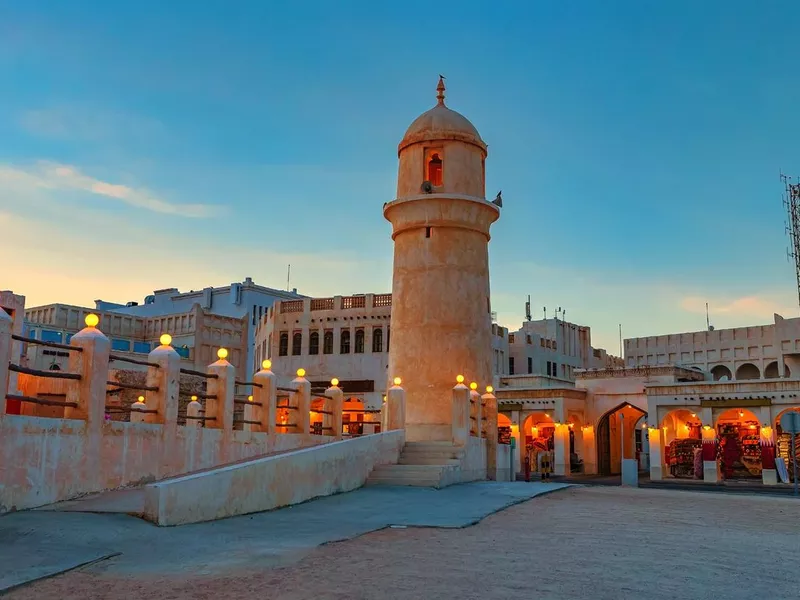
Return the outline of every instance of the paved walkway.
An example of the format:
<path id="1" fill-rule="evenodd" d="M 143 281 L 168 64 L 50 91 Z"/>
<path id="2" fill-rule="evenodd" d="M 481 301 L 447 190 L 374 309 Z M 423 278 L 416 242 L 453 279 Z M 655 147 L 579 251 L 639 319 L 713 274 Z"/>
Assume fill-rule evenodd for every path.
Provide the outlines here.
<path id="1" fill-rule="evenodd" d="M 405 487 L 371 487 L 269 512 L 174 528 L 159 528 L 129 515 L 47 511 L 27 511 L 0 517 L 0 591 L 34 579 L 62 572 L 86 563 L 114 556 L 91 567 L 112 575 L 214 575 L 255 564 L 265 567 L 292 564 L 321 544 L 349 539 L 390 526 L 457 528 L 469 526 L 498 511 L 541 494 L 568 487 L 564 484 L 479 482 L 452 486 L 441 490 Z"/>

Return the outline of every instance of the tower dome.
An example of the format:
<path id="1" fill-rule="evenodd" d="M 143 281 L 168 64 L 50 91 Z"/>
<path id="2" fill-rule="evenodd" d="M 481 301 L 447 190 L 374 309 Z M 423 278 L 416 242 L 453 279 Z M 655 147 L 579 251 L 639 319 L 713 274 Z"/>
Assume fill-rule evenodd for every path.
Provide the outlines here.
<path id="1" fill-rule="evenodd" d="M 444 100 L 445 85 L 442 77 L 440 76 L 437 88 L 437 105 L 415 119 L 405 133 L 398 147 L 398 153 L 410 145 L 430 141 L 454 140 L 476 145 L 485 152 L 487 147 L 474 125 L 464 116 L 446 106 Z"/>

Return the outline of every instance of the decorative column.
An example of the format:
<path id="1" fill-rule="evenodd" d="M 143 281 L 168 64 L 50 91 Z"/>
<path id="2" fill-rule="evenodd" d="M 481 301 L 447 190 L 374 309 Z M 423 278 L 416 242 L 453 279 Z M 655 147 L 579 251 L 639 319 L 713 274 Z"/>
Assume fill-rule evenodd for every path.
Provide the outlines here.
<path id="1" fill-rule="evenodd" d="M 656 427 L 648 427 L 649 438 L 650 460 L 650 479 L 653 481 L 659 481 L 663 479 L 663 472 L 664 468 L 663 464 L 662 439 L 662 432 L 660 428 Z"/>
<path id="2" fill-rule="evenodd" d="M 158 388 L 157 391 L 146 391 L 145 396 L 146 409 L 154 410 L 158 412 L 145 414 L 145 422 L 152 423 L 160 423 L 172 431 L 176 432 L 179 399 L 180 377 L 180 357 L 171 345 L 172 337 L 168 334 L 163 334 L 160 338 L 160 345 L 149 353 L 148 361 L 160 366 L 149 366 L 146 375 L 146 387 Z"/>
<path id="3" fill-rule="evenodd" d="M 147 415 L 144 411 L 148 410 L 147 409 L 147 405 L 144 396 L 139 396 L 136 402 L 132 403 L 131 407 L 130 418 L 130 423 L 144 423 Z"/>
<path id="4" fill-rule="evenodd" d="M 493 388 L 491 385 L 486 387 L 486 393 L 481 396 L 482 409 L 485 416 L 483 431 L 486 440 L 487 456 L 487 475 L 489 480 L 496 480 L 497 476 L 497 452 L 498 448 L 497 413 L 497 400 L 493 393 Z"/>
<path id="5" fill-rule="evenodd" d="M 296 373 L 297 377 L 291 381 L 296 390 L 292 395 L 293 400 L 292 405 L 297 407 L 296 414 L 296 425 L 299 433 L 307 435 L 310 434 L 310 407 L 311 403 L 310 396 L 310 382 L 305 377 L 306 372 L 304 368 L 299 368 Z"/>
<path id="6" fill-rule="evenodd" d="M 760 428 L 760 437 L 762 464 L 762 483 L 765 485 L 777 485 L 778 483 L 775 461 L 775 441 L 773 429 L 768 424 Z"/>
<path id="7" fill-rule="evenodd" d="M 329 435 L 339 439 L 342 437 L 342 431 L 343 425 L 342 420 L 344 399 L 342 390 L 339 386 L 339 379 L 335 378 L 331 380 L 331 386 L 325 390 L 325 398 L 323 402 L 323 408 L 326 412 L 323 416 L 323 435 Z"/>
<path id="8" fill-rule="evenodd" d="M 452 440 L 455 445 L 462 446 L 466 446 L 470 432 L 470 389 L 463 383 L 464 379 L 463 375 L 458 375 L 457 380 L 457 385 L 452 388 Z"/>
<path id="9" fill-rule="evenodd" d="M 581 427 L 583 442 L 583 446 L 584 474 L 597 474 L 596 448 L 594 427 L 591 425 L 586 425 Z"/>
<path id="10" fill-rule="evenodd" d="M 207 389 L 208 397 L 206 401 L 206 428 L 223 429 L 223 443 L 227 442 L 233 430 L 233 420 L 235 385 L 235 368 L 226 360 L 228 353 L 225 348 L 220 348 L 217 353 L 218 360 L 207 367 L 207 373 L 212 376 L 207 381 Z"/>
<path id="11" fill-rule="evenodd" d="M 253 375 L 254 388 L 255 420 L 259 420 L 261 423 L 259 430 L 266 433 L 271 436 L 276 434 L 277 391 L 276 386 L 276 377 L 271 370 L 271 361 L 266 359 L 261 362 L 261 369 Z"/>
<path id="12" fill-rule="evenodd" d="M 99 322 L 99 316 L 90 313 L 85 319 L 86 327 L 72 337 L 70 345 L 82 350 L 69 352 L 68 371 L 82 375 L 80 379 L 67 387 L 66 402 L 76 403 L 75 407 L 65 406 L 64 418 L 86 420 L 86 445 L 79 468 L 82 480 L 88 484 L 90 489 L 101 489 L 100 467 L 107 384 L 109 371 L 110 341 L 96 326 Z"/>
<path id="13" fill-rule="evenodd" d="M 11 348 L 12 340 L 11 336 L 12 330 L 12 318 L 0 307 L 0 420 L 3 419 L 6 413 L 6 394 L 8 393 L 9 377 L 9 365 L 11 358 Z"/>
<path id="14" fill-rule="evenodd" d="M 569 476 L 571 471 L 569 448 L 569 426 L 565 423 L 555 423 L 554 440 L 554 475 Z"/>
<path id="15" fill-rule="evenodd" d="M 190 402 L 187 406 L 187 417 L 201 417 L 202 405 L 197 399 L 197 396 L 192 396 Z M 186 418 L 186 427 L 199 428 L 202 422 L 198 419 Z"/>
<path id="16" fill-rule="evenodd" d="M 717 460 L 717 444 L 718 442 L 715 429 L 709 425 L 704 425 L 702 429 L 702 445 L 703 467 L 703 476 L 704 482 L 711 483 L 715 483 L 719 482 L 719 468 Z"/>
<path id="17" fill-rule="evenodd" d="M 387 392 L 387 398 L 385 406 L 386 417 L 385 422 L 385 426 L 386 430 L 392 430 L 405 429 L 405 414 L 406 396 L 405 391 L 401 386 L 402 381 L 400 377 L 395 377 L 393 381 L 393 385 Z"/>
<path id="18" fill-rule="evenodd" d="M 470 382 L 470 421 L 469 426 L 471 436 L 473 430 L 475 436 L 479 438 L 481 437 L 482 424 L 481 421 L 481 398 L 480 394 L 477 390 L 478 386 L 476 382 Z"/>
<path id="19" fill-rule="evenodd" d="M 64 417 L 68 419 L 86 419 L 89 428 L 99 431 L 105 420 L 105 407 L 111 342 L 96 326 L 99 322 L 97 315 L 90 314 L 85 317 L 86 327 L 72 337 L 69 345 L 81 348 L 81 351 L 69 352 L 68 371 L 81 374 L 81 379 L 68 387 L 66 401 L 76 403 L 77 407 L 65 407 Z"/>

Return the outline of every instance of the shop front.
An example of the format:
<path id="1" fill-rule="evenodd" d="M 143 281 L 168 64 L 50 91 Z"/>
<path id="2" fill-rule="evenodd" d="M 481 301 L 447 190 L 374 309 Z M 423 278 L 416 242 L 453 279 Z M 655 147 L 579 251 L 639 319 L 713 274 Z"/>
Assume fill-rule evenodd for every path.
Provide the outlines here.
<path id="1" fill-rule="evenodd" d="M 780 429 L 780 416 L 800 403 L 800 380 L 760 381 L 749 382 L 709 382 L 664 386 L 647 386 L 648 404 L 651 414 L 658 415 L 658 422 L 649 429 L 651 448 L 651 479 L 700 480 L 707 482 L 761 482 L 767 485 L 787 483 L 786 473 L 791 471 L 793 464 L 790 449 L 791 436 Z"/>

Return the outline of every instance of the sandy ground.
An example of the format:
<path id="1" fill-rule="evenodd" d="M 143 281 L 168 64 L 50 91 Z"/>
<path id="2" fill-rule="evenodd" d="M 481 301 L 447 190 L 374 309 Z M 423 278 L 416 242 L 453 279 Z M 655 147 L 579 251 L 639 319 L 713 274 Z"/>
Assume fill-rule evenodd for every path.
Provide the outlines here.
<path id="1" fill-rule="evenodd" d="M 290 600 L 309 599 L 431 599 L 549 598 L 636 599 L 786 599 L 800 596 L 800 502 L 792 498 L 765 497 L 655 490 L 590 487 L 569 489 L 531 500 L 499 513 L 470 528 L 454 530 L 432 529 L 387 529 L 352 540 L 320 547 L 292 566 L 208 578 L 122 579 L 108 575 L 101 564 L 46 580 L 9 593 L 10 599 L 205 599 L 258 597 Z"/>

